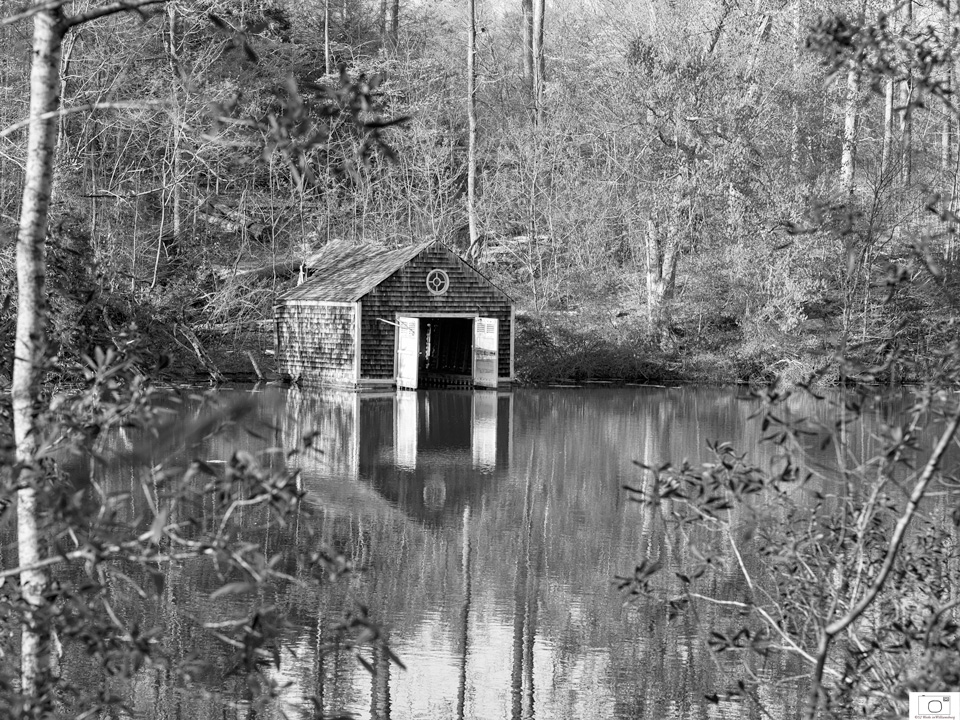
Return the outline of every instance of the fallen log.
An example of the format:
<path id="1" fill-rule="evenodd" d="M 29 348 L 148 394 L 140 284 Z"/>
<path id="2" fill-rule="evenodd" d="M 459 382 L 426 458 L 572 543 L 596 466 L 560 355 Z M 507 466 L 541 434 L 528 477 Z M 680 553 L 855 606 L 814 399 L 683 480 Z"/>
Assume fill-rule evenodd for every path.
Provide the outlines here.
<path id="1" fill-rule="evenodd" d="M 222 384 L 224 381 L 224 376 L 216 365 L 214 361 L 203 347 L 195 333 L 187 327 L 175 324 L 172 336 L 176 343 L 185 349 L 194 353 L 209 375 L 213 384 Z M 175 336 L 178 330 L 189 343 L 191 347 L 186 346 Z"/>

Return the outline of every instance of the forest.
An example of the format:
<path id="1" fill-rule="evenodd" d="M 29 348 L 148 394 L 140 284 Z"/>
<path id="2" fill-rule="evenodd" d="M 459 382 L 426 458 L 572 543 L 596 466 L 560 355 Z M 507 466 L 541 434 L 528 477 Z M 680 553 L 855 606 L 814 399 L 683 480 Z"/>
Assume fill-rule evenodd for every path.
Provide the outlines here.
<path id="1" fill-rule="evenodd" d="M 959 155 L 953 95 L 957 14 L 948 2 L 824 6 L 814 2 L 632 2 L 628 0 L 425 2 L 333 0 L 304 3 L 221 1 L 155 4 L 76 26 L 63 39 L 47 279 L 57 356 L 76 359 L 135 323 L 170 377 L 216 371 L 251 374 L 248 348 L 268 366 L 273 298 L 295 282 L 301 263 L 332 238 L 400 246 L 435 236 L 465 255 L 516 299 L 521 311 L 518 372 L 527 381 L 602 378 L 659 382 L 727 382 L 841 378 L 838 354 L 872 363 L 890 354 L 918 359 L 950 337 L 953 312 L 949 302 Z M 31 24 L 14 1 L 3 0 L 0 48 L 0 338 L 13 339 L 14 246 L 25 172 Z"/>
<path id="2" fill-rule="evenodd" d="M 603 609 L 630 604 L 666 623 L 702 619 L 700 644 L 741 672 L 738 680 L 706 686 L 677 660 L 698 704 L 768 715 L 787 685 L 794 717 L 901 716 L 911 692 L 957 689 L 957 398 L 956 283 L 960 117 L 954 94 L 960 12 L 949 0 L 855 3 L 628 0 L 315 0 L 309 3 L 163 0 L 0 2 L 0 553 L 0 715 L 23 718 L 152 716 L 130 707 L 208 707 L 220 717 L 265 717 L 290 684 L 281 673 L 292 665 L 317 684 L 301 693 L 305 717 L 327 717 L 325 662 L 350 655 L 370 674 L 370 717 L 389 718 L 391 667 L 405 667 L 369 606 L 348 597 L 373 561 L 400 566 L 408 533 L 440 562 L 441 596 L 458 598 L 458 717 L 466 717 L 472 589 L 484 532 L 501 539 L 515 530 L 514 577 L 498 558 L 504 598 L 512 593 L 513 717 L 531 717 L 541 575 L 550 588 L 549 552 L 569 553 L 571 578 L 588 566 L 606 590 Z M 517 300 L 518 379 L 531 383 L 594 380 L 655 384 L 745 383 L 685 400 L 670 387 L 607 391 L 608 406 L 591 411 L 552 388 L 516 392 L 525 460 L 513 457 L 513 399 L 478 393 L 430 400 L 438 407 L 459 403 L 472 437 L 459 450 L 472 469 L 504 470 L 499 502 L 456 505 L 456 473 L 425 452 L 423 485 L 410 495 L 446 519 L 442 533 L 356 474 L 322 475 L 322 461 L 360 458 L 360 397 L 316 399 L 295 388 L 269 388 L 298 412 L 257 424 L 254 392 L 201 391 L 184 380 L 270 376 L 274 299 L 306 272 L 310 257 L 333 239 L 398 247 L 440 238 Z M 417 468 L 418 413 L 429 416 L 426 394 L 387 397 L 371 424 L 379 458 L 407 458 L 405 482 Z M 633 555 L 635 565 L 610 579 L 577 542 L 547 543 L 550 530 L 591 515 L 599 522 L 588 540 Z M 574 417 L 602 417 L 631 433 L 594 462 L 585 450 L 609 446 L 566 425 Z M 670 432 L 692 427 L 700 464 L 679 460 Z M 560 429 L 556 452 L 539 454 L 533 427 Z M 290 633 L 304 631 L 316 668 L 296 661 Z M 418 582 L 413 570 L 380 576 L 395 589 Z M 616 514 L 637 537 L 622 544 L 607 522 Z M 642 717 L 646 695 L 638 692 L 619 716 Z M 790 675 L 775 681 L 753 670 L 770 662 Z M 699 435 L 748 427 L 737 441 Z M 582 474 L 556 461 L 569 457 L 586 462 Z M 641 660 L 635 651 L 621 665 L 628 675 Z M 580 500 L 561 500 L 563 478 Z"/>

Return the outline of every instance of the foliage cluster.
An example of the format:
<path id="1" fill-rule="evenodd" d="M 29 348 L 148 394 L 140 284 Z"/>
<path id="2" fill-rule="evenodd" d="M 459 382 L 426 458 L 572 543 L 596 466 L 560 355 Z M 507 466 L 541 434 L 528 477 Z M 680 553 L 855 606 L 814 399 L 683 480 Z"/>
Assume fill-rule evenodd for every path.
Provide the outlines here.
<path id="1" fill-rule="evenodd" d="M 803 384 L 791 390 L 758 390 L 763 406 L 756 414 L 763 430 L 763 443 L 774 449 L 770 463 L 757 463 L 762 448 L 735 448 L 724 441 L 711 444 L 712 460 L 702 465 L 684 463 L 643 466 L 643 479 L 626 490 L 677 537 L 672 564 L 641 556 L 632 575 L 621 578 L 620 587 L 631 597 L 655 597 L 668 604 L 671 617 L 709 607 L 723 612 L 710 634 L 713 651 L 741 656 L 745 670 L 739 683 L 713 702 L 742 698 L 763 706 L 761 687 L 771 682 L 752 673 L 752 658 L 779 658 L 800 664 L 810 691 L 805 717 L 902 717 L 910 691 L 958 691 L 956 599 L 958 535 L 957 436 L 960 412 L 954 388 L 960 380 L 960 347 L 954 338 L 931 350 L 922 370 L 912 369 L 893 349 L 882 362 L 865 365 L 846 359 L 840 369 L 846 381 L 838 396 L 821 396 Z M 903 375 L 924 375 L 928 381 L 908 391 L 878 386 L 877 381 Z M 864 419 L 881 417 L 881 433 L 866 437 L 861 430 Z M 891 299 L 914 292 L 903 282 L 893 282 Z M 735 577 L 743 590 L 732 597 L 721 591 Z M 815 400 L 812 413 L 796 402 L 798 394 Z"/>
<path id="2" fill-rule="evenodd" d="M 283 685 L 273 670 L 279 667 L 282 638 L 291 621 L 268 598 L 294 587 L 303 594 L 312 592 L 352 571 L 352 566 L 311 521 L 314 506 L 305 502 L 297 466 L 301 453 L 309 452 L 309 436 L 300 448 L 273 448 L 257 455 L 236 450 L 224 465 L 210 464 L 199 453 L 203 441 L 239 428 L 254 433 L 271 431 L 246 422 L 251 405 L 246 400 L 159 390 L 140 371 L 144 364 L 136 334 L 121 336 L 124 352 L 96 350 L 78 369 L 85 382 L 79 392 L 55 397 L 41 419 L 38 460 L 43 470 L 38 486 L 45 565 L 53 575 L 40 610 L 21 599 L 15 558 L 0 575 L 0 615 L 4 629 L 0 708 L 6 717 L 43 718 L 130 712 L 134 699 L 131 680 L 151 668 L 164 672 L 182 698 L 204 698 L 213 712 L 239 703 L 253 713 L 273 705 Z M 361 661 L 389 651 L 362 606 L 348 604 L 320 650 L 352 648 Z M 37 694 L 22 696 L 16 670 L 20 650 L 17 626 L 36 628 L 44 639 L 48 664 Z M 181 615 L 173 616 L 172 577 L 189 574 L 216 604 L 217 612 L 196 614 L 185 628 Z M 193 422 L 184 427 L 172 411 L 186 403 L 195 409 Z M 3 497 L 12 497 L 11 473 L 3 473 Z M 185 634 L 193 639 L 186 653 L 175 640 Z M 279 538 L 270 551 L 262 536 L 272 533 Z M 249 514 L 256 514 L 257 533 L 250 535 Z M 212 645 L 222 651 L 208 655 L 198 649 Z M 117 483 L 119 469 L 131 483 Z M 14 505 L 4 504 L 4 522 Z"/>

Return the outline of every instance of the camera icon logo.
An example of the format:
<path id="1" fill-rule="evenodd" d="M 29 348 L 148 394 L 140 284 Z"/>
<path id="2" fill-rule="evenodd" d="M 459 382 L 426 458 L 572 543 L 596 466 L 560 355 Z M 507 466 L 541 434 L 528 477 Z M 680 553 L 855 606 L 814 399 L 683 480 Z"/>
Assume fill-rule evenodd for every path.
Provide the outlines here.
<path id="1" fill-rule="evenodd" d="M 960 693 L 918 693 L 910 692 L 910 720 L 960 720 Z"/>
<path id="2" fill-rule="evenodd" d="M 945 695 L 922 695 L 920 701 L 920 709 L 927 714 L 950 717 L 951 711 L 950 697 Z"/>

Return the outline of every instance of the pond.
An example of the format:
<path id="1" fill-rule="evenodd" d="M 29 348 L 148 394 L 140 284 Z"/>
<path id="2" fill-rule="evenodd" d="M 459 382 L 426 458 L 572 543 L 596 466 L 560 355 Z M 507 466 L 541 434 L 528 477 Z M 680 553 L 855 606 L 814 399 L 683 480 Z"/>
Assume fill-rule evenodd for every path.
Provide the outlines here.
<path id="1" fill-rule="evenodd" d="M 773 462 L 777 450 L 761 443 L 756 401 L 738 389 L 608 388 L 521 389 L 509 392 L 444 390 L 374 394 L 270 388 L 252 393 L 258 418 L 205 441 L 200 452 L 211 465 L 226 460 L 237 447 L 256 453 L 272 447 L 296 447 L 309 437 L 311 450 L 296 458 L 315 530 L 358 569 L 321 592 L 284 588 L 272 600 L 290 626 L 276 675 L 284 687 L 273 704 L 273 716 L 313 717 L 312 695 L 324 714 L 386 719 L 471 718 L 498 720 L 586 718 L 653 719 L 760 717 L 756 702 L 717 701 L 746 674 L 764 681 L 762 703 L 777 719 L 800 716 L 805 688 L 784 679 L 801 672 L 792 659 L 772 653 L 766 660 L 711 653 L 704 639 L 714 617 L 709 611 L 671 616 L 667 600 L 678 589 L 668 581 L 651 597 L 628 603 L 614 581 L 645 559 L 673 566 L 698 543 L 712 540 L 674 528 L 623 489 L 644 482 L 643 465 L 708 459 L 708 441 L 727 440 L 752 452 L 755 463 Z M 220 650 L 194 628 L 201 618 L 224 617 L 236 609 L 229 598 L 210 598 L 214 579 L 171 570 L 158 612 L 181 653 L 211 654 Z M 145 717 L 222 717 L 216 698 L 183 700 L 162 668 L 143 670 L 134 683 L 135 711 Z M 346 610 L 362 606 L 383 627 L 402 668 L 384 656 L 368 655 L 374 675 L 357 662 L 353 649 L 335 644 L 335 627 Z M 283 537 L 262 533 L 259 514 L 243 519 L 252 539 L 274 546 L 297 541 L 298 527 Z M 739 574 L 732 567 L 712 588 L 716 596 L 734 598 L 743 593 Z M 241 705 L 231 717 L 247 717 Z"/>

